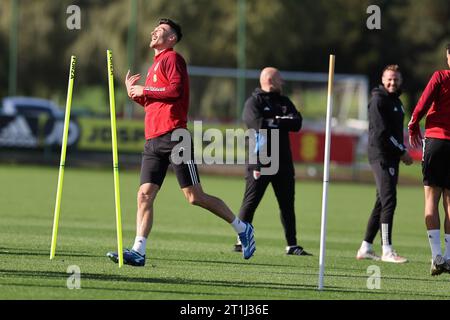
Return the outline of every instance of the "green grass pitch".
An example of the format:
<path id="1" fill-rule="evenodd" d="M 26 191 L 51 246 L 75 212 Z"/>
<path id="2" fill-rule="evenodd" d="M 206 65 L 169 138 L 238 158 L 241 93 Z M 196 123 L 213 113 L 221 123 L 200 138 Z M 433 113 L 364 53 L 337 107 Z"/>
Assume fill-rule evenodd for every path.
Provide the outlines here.
<path id="1" fill-rule="evenodd" d="M 50 262 L 49 257 L 58 168 L 0 165 L 0 299 L 142 299 L 175 300 L 182 299 L 219 300 L 339 299 L 448 299 L 450 275 L 446 274 L 436 277 L 429 276 L 430 254 L 423 219 L 423 192 L 421 186 L 399 187 L 393 239 L 396 251 L 410 259 L 409 264 L 397 265 L 355 259 L 356 250 L 361 243 L 368 217 L 374 201 L 375 191 L 374 186 L 330 183 L 329 198 L 325 291 L 317 291 L 322 187 L 320 182 L 298 182 L 296 188 L 297 229 L 300 244 L 313 253 L 313 257 L 285 256 L 284 251 L 285 244 L 276 201 L 270 186 L 256 214 L 254 222 L 257 250 L 254 257 L 247 261 L 238 254 L 231 251 L 236 236 L 231 226 L 203 209 L 189 205 L 184 198 L 173 175 L 169 174 L 156 200 L 154 226 L 148 242 L 147 263 L 144 268 L 134 268 L 126 265 L 121 269 L 105 257 L 106 252 L 116 248 L 114 194 L 112 170 L 103 170 L 66 168 L 56 258 Z M 135 228 L 136 192 L 139 181 L 139 171 L 122 171 L 120 175 L 124 247 L 128 247 L 133 243 Z M 244 179 L 206 176 L 202 175 L 201 179 L 204 190 L 223 199 L 235 213 L 239 209 L 244 187 Z M 69 276 L 67 267 L 77 265 L 81 271 L 81 290 L 68 290 L 66 283 Z M 367 289 L 368 269 L 373 264 L 380 268 L 380 289 Z M 375 248 L 380 253 L 379 236 Z"/>

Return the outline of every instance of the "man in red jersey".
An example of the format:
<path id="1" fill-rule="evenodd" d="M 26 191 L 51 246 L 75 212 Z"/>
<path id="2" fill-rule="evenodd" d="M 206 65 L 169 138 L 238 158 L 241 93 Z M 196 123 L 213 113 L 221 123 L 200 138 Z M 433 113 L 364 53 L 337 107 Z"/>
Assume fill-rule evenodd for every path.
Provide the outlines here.
<path id="1" fill-rule="evenodd" d="M 174 156 L 179 156 L 188 149 L 178 148 L 179 142 L 172 133 L 183 131 L 190 139 L 190 135 L 186 128 L 189 103 L 189 81 L 185 59 L 172 48 L 182 39 L 181 26 L 169 19 L 161 19 L 151 34 L 150 46 L 155 52 L 154 64 L 148 70 L 145 86 L 135 85 L 140 78 L 139 74 L 130 76 L 129 70 L 125 80 L 128 96 L 145 108 L 145 135 L 146 141 L 143 154 L 140 181 L 140 186 L 137 196 L 137 228 L 135 242 L 131 250 L 124 250 L 124 263 L 135 266 L 145 266 L 146 242 L 153 223 L 153 203 L 163 183 L 169 164 L 171 164 L 183 193 L 190 204 L 196 205 L 208 210 L 232 225 L 236 232 L 244 243 L 243 258 L 248 259 L 254 254 L 255 248 L 254 234 L 252 225 L 238 219 L 221 199 L 207 194 L 202 190 L 192 147 L 189 154 L 183 154 L 183 162 L 174 161 Z M 106 255 L 117 264 L 119 254 L 110 252 Z M 188 141 L 191 146 L 193 141 Z"/>
<path id="2" fill-rule="evenodd" d="M 444 272 L 450 272 L 450 155 L 450 70 L 441 70 L 434 73 L 415 108 L 408 126 L 410 144 L 414 147 L 418 147 L 423 143 L 419 125 L 420 120 L 426 115 L 422 168 L 425 198 L 425 221 L 432 254 L 431 275 L 438 275 Z M 440 230 L 439 203 L 442 195 L 445 214 L 444 230 L 445 234 L 445 255 L 441 255 Z M 450 68 L 450 44 L 446 47 L 447 61 Z"/>

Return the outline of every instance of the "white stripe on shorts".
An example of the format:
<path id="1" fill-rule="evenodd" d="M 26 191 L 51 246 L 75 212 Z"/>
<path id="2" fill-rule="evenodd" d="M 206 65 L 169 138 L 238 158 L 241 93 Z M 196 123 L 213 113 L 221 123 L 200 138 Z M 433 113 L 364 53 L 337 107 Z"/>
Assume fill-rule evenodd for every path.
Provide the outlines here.
<path id="1" fill-rule="evenodd" d="M 187 163 L 191 177 L 192 182 L 194 185 L 199 183 L 197 173 L 195 167 L 195 166 L 192 160 L 189 160 Z"/>
<path id="2" fill-rule="evenodd" d="M 192 169 L 193 171 L 196 182 L 196 184 L 200 184 L 199 183 L 198 173 L 194 162 L 191 160 Z"/>
<path id="3" fill-rule="evenodd" d="M 189 164 L 189 162 L 185 163 L 187 164 L 190 175 L 191 181 L 194 186 L 195 182 L 194 184 L 193 174 L 191 168 Z"/>
<path id="4" fill-rule="evenodd" d="M 426 139 L 424 139 L 426 138 L 422 139 L 422 162 L 424 161 L 425 153 L 425 147 Z"/>

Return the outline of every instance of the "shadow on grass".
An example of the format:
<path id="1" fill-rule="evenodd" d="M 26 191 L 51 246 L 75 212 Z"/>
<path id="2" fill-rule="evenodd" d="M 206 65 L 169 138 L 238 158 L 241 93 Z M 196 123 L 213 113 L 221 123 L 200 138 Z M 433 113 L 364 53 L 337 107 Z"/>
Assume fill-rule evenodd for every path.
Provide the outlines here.
<path id="1" fill-rule="evenodd" d="M 250 266 L 277 267 L 288 268 L 290 269 L 295 268 L 299 269 L 299 272 L 283 272 L 284 275 L 313 276 L 317 276 L 317 272 L 306 272 L 303 270 L 311 270 L 311 266 L 295 266 L 286 264 L 262 263 L 258 263 L 242 261 L 242 262 L 233 261 L 211 260 L 190 259 L 176 258 L 166 258 L 152 257 L 151 260 L 169 261 L 174 261 L 178 262 L 182 261 L 187 262 L 205 264 L 221 264 L 243 266 L 241 265 Z M 23 255 L 42 256 L 49 257 L 49 251 L 42 250 L 38 249 L 18 248 L 12 250 L 9 248 L 0 247 L 0 255 Z M 436 278 L 405 277 L 399 276 L 382 276 L 382 279 L 390 280 L 409 281 L 435 282 Z M 88 254 L 88 253 L 77 251 L 68 251 L 66 250 L 61 253 L 57 253 L 57 257 L 91 257 L 104 258 L 103 255 Z M 367 274 L 350 274 L 326 273 L 326 277 L 344 278 L 367 279 Z M 333 270 L 340 270 L 351 273 L 360 273 L 360 269 L 340 267 L 333 267 Z M 298 257 L 298 259 L 310 259 L 315 257 Z M 272 273 L 270 272 L 262 271 L 262 273 Z M 274 274 L 279 274 L 279 272 L 271 272 Z M 426 264 L 422 262 L 416 262 L 422 264 Z M 108 279 L 99 279 L 103 281 Z"/>
<path id="2" fill-rule="evenodd" d="M 298 266 L 286 264 L 262 263 L 256 263 L 252 260 L 251 262 L 246 262 L 244 261 L 240 262 L 234 261 L 210 260 L 190 259 L 176 258 L 168 258 L 150 257 L 151 260 L 170 261 L 180 261 L 205 264 L 203 263 L 218 264 L 235 265 L 242 266 L 240 265 L 253 266 L 279 267 L 291 268 L 295 267 L 296 268 L 300 268 L 303 266 Z M 298 259 L 310 259 L 311 257 L 305 258 L 307 257 L 303 257 Z"/>
<path id="3" fill-rule="evenodd" d="M 34 256 L 44 256 L 49 257 L 50 255 L 50 249 L 47 251 L 37 249 L 19 248 L 12 249 L 10 248 L 0 248 L 0 255 L 14 255 L 21 256 L 25 255 Z M 89 254 L 84 252 L 70 251 L 64 250 L 66 251 L 60 252 L 56 252 L 56 256 L 65 257 L 100 257 L 97 255 Z"/>
<path id="4" fill-rule="evenodd" d="M 217 293 L 203 293 L 184 291 L 159 290 L 153 290 L 155 289 L 149 290 L 142 289 L 118 288 L 99 287 L 91 286 L 83 286 L 79 289 L 94 290 L 104 291 L 119 292 L 117 291 L 124 292 L 128 292 L 133 293 L 131 292 L 142 293 L 150 293 L 148 294 L 155 293 L 168 294 L 185 295 L 212 296 L 229 296 L 229 294 Z M 60 285 L 42 284 L 34 284 L 12 283 L 6 284 L 11 286 L 26 287 L 48 288 L 59 289 L 68 289 L 65 287 Z M 70 290 L 75 294 L 81 291 L 75 291 Z M 121 296 L 120 299 L 126 299 L 126 297 Z M 83 296 L 79 298 L 84 299 Z M 151 298 L 151 295 L 148 297 Z"/>
<path id="5" fill-rule="evenodd" d="M 82 279 L 101 281 L 150 284 L 175 285 L 194 286 L 217 287 L 222 287 L 232 289 L 252 289 L 290 291 L 302 291 L 317 292 L 317 286 L 308 284 L 290 284 L 274 282 L 241 282 L 221 280 L 208 280 L 177 278 L 165 279 L 161 278 L 139 277 L 134 277 L 114 275 L 89 273 L 82 273 Z M 335 286 L 327 286 L 325 292 L 340 294 L 339 299 L 354 299 L 353 294 L 365 294 L 383 299 L 383 295 L 391 295 L 434 298 L 443 298 L 447 299 L 449 295 L 432 294 L 425 292 L 413 292 L 405 290 L 397 290 L 393 291 L 352 289 Z M 46 271 L 38 271 L 16 270 L 0 269 L 0 275 L 16 277 L 54 279 L 67 279 L 68 274 L 64 272 Z M 186 291 L 142 289 L 136 288 L 137 289 L 113 287 L 115 288 L 96 287 L 85 285 L 84 289 L 116 291 L 133 292 L 154 292 L 180 294 L 209 295 L 230 295 L 228 294 L 204 291 L 198 291 L 195 288 L 193 292 Z M 11 283 L 3 285 L 12 285 L 42 287 L 56 287 L 61 288 L 61 286 L 50 285 L 46 284 L 33 284 Z M 250 293 L 245 294 L 250 297 L 260 297 L 263 299 L 271 299 L 271 295 Z M 286 297 L 283 295 L 281 296 L 272 296 L 273 299 Z M 239 292 L 233 291 L 233 295 L 240 296 Z"/>
<path id="6" fill-rule="evenodd" d="M 182 261 L 196 263 L 207 264 L 205 263 L 214 264 L 239 265 L 255 266 L 278 267 L 284 267 L 290 269 L 295 268 L 303 271 L 295 272 L 283 272 L 284 275 L 316 276 L 318 276 L 318 272 L 304 272 L 304 269 L 311 270 L 311 266 L 296 266 L 284 264 L 273 264 L 253 263 L 224 261 L 212 260 L 205 260 L 185 259 L 179 258 L 175 259 L 167 258 L 156 258 L 156 257 L 151 260 L 170 261 Z M 436 278 L 403 277 L 402 276 L 394 277 L 396 276 L 382 276 L 382 279 L 399 280 L 421 281 L 430 282 L 435 282 Z M 326 273 L 326 277 L 331 277 L 356 278 L 367 279 L 368 275 L 366 274 L 364 269 L 364 274 L 348 274 L 330 273 Z M 361 273 L 363 270 L 352 268 L 336 267 L 332 267 L 333 270 L 340 270 L 353 273 Z M 260 273 L 266 273 L 281 274 L 278 272 L 269 272 L 263 271 Z M 302 257 L 298 259 L 305 259 L 305 257 Z"/>

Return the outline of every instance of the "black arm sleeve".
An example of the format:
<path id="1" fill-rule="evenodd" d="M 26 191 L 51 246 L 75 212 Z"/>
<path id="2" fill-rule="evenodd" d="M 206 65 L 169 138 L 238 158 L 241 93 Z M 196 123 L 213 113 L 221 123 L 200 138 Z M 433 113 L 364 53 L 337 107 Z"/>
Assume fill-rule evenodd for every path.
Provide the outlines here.
<path id="1" fill-rule="evenodd" d="M 288 99 L 286 99 L 287 101 L 286 102 L 288 109 L 285 115 L 284 116 L 288 118 L 281 118 L 277 119 L 277 123 L 279 127 L 279 129 L 284 130 L 295 132 L 299 131 L 301 128 L 303 119 L 301 115 L 297 110 L 292 102 Z"/>
<path id="2" fill-rule="evenodd" d="M 253 129 L 258 130 L 262 128 L 263 128 L 264 123 L 264 119 L 262 114 L 259 110 L 258 106 L 258 102 L 256 98 L 252 96 L 248 98 L 245 104 L 243 112 L 243 120 L 249 129 Z"/>

